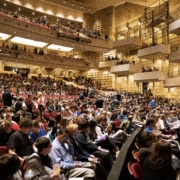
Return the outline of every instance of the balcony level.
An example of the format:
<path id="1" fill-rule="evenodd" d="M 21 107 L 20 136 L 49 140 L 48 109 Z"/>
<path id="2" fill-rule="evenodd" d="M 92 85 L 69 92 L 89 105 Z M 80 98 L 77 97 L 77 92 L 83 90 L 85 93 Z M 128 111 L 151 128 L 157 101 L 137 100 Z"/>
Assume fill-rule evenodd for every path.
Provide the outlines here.
<path id="1" fill-rule="evenodd" d="M 121 76 L 121 75 L 123 76 L 130 75 L 135 73 L 140 72 L 141 68 L 139 65 L 131 64 L 123 64 L 121 65 L 116 65 L 111 67 L 110 72 L 113 73 L 117 74 Z"/>
<path id="2" fill-rule="evenodd" d="M 6 15 L 2 13 L 0 13 L 0 32 L 14 36 L 18 36 L 23 38 L 27 38 L 38 41 L 42 41 L 50 44 L 54 44 L 61 45 L 74 48 L 84 52 L 87 51 L 100 52 L 104 53 L 110 51 L 113 47 L 113 42 L 110 40 L 96 39 L 90 38 L 90 42 L 86 42 L 84 37 L 80 37 L 84 40 L 80 41 L 76 41 L 75 37 L 73 35 L 69 37 L 68 38 L 65 34 L 63 37 L 56 37 L 58 36 L 58 32 L 56 30 L 52 30 L 48 28 L 41 25 L 37 25 L 36 23 L 29 22 L 18 18 L 18 19 L 14 18 L 11 16 Z"/>
<path id="3" fill-rule="evenodd" d="M 135 73 L 134 76 L 134 81 L 137 82 L 154 82 L 163 81 L 167 79 L 167 72 L 155 71 L 151 71 L 153 72 L 147 72 Z"/>
<path id="4" fill-rule="evenodd" d="M 117 61 L 118 60 L 110 60 L 108 61 L 103 61 L 99 62 L 99 68 L 110 68 L 112 66 L 116 65 Z"/>
<path id="5" fill-rule="evenodd" d="M 164 87 L 167 88 L 180 87 L 180 77 L 176 77 L 174 78 L 169 78 L 164 81 Z"/>
<path id="6" fill-rule="evenodd" d="M 167 44 L 160 44 L 156 45 L 142 49 L 138 50 L 138 58 L 148 59 L 159 58 L 163 56 L 166 56 L 170 54 L 170 46 Z"/>
<path id="7" fill-rule="evenodd" d="M 78 59 L 72 59 L 64 58 L 60 56 L 56 56 L 51 54 L 44 54 L 43 56 L 37 55 L 33 53 L 21 51 L 15 51 L 13 50 L 0 47 L 1 51 L 0 52 L 0 61 L 3 62 L 11 62 L 24 64 L 37 65 L 43 67 L 59 68 L 69 69 L 73 67 L 74 70 L 88 70 L 92 67 L 89 65 L 87 65 L 85 61 Z M 71 65 L 71 66 L 69 65 L 70 63 Z"/>
<path id="8" fill-rule="evenodd" d="M 180 35 L 180 19 L 176 20 L 173 22 L 169 24 L 169 33 L 174 34 Z"/>
<path id="9" fill-rule="evenodd" d="M 178 49 L 170 53 L 169 58 L 169 62 L 172 63 L 180 63 L 180 49 Z"/>
<path id="10" fill-rule="evenodd" d="M 142 42 L 139 38 L 133 37 L 131 38 L 129 38 L 115 41 L 114 44 L 114 49 L 115 47 L 118 51 L 122 51 L 125 52 L 138 49 L 142 47 Z"/>

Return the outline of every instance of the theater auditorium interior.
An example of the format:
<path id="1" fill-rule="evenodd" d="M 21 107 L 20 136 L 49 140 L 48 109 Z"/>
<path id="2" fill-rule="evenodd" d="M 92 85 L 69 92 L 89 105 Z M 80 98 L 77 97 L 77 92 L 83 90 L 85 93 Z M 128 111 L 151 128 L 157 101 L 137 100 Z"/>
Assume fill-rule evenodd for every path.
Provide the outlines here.
<path id="1" fill-rule="evenodd" d="M 176 101 L 180 100 L 180 40 L 179 36 L 180 32 L 180 0 L 0 0 L 0 76 L 6 75 L 13 76 L 21 76 L 36 79 L 50 78 L 63 81 L 68 85 L 73 85 L 83 89 L 88 87 L 102 94 L 112 94 L 118 92 L 140 93 L 145 94 L 150 92 L 153 96 L 158 97 L 167 98 Z M 136 136 L 140 132 L 142 127 L 139 127 L 128 139 L 121 150 L 121 155 L 118 156 L 108 176 L 107 180 L 126 179 L 133 179 L 127 168 L 127 163 L 129 160 Z"/>

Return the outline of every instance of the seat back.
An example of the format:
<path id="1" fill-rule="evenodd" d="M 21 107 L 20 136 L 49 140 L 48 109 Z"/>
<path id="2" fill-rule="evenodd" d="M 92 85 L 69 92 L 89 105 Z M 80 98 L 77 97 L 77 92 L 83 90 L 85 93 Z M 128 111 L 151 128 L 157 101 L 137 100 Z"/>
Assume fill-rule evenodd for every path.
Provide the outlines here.
<path id="1" fill-rule="evenodd" d="M 9 153 L 8 152 L 8 150 L 7 146 L 0 146 L 0 155 L 5 154 Z"/>
<path id="2" fill-rule="evenodd" d="M 132 155 L 135 160 L 140 163 L 141 163 L 140 159 L 139 158 L 139 152 L 136 150 L 132 150 Z"/>
<path id="3" fill-rule="evenodd" d="M 129 172 L 135 179 L 139 180 L 143 180 L 143 173 L 142 166 L 139 162 L 135 162 L 129 161 L 128 164 L 128 168 Z"/>

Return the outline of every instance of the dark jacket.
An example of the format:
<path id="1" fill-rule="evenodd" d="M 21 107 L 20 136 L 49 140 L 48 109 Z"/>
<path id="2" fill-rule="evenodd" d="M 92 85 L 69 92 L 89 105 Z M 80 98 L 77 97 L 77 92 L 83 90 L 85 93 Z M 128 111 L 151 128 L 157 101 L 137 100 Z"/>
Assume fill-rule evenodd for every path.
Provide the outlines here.
<path id="1" fill-rule="evenodd" d="M 82 161 L 88 161 L 89 156 L 90 158 L 90 153 L 89 153 L 80 146 L 82 145 L 71 136 L 69 136 L 69 139 L 74 148 L 74 156 L 77 157 L 77 160 Z"/>
<path id="2" fill-rule="evenodd" d="M 45 166 L 43 166 L 42 162 L 38 154 L 37 153 L 33 153 L 33 154 L 29 156 L 26 160 L 26 170 L 24 175 L 24 179 L 27 180 L 49 180 L 50 178 L 50 174 L 53 174 L 52 169 L 49 168 Z"/>
<path id="3" fill-rule="evenodd" d="M 76 136 L 76 140 L 81 144 L 82 148 L 89 152 L 89 153 L 93 153 L 98 150 L 98 149 L 97 145 L 92 143 L 90 140 L 89 136 L 85 133 L 83 133 L 79 132 Z"/>

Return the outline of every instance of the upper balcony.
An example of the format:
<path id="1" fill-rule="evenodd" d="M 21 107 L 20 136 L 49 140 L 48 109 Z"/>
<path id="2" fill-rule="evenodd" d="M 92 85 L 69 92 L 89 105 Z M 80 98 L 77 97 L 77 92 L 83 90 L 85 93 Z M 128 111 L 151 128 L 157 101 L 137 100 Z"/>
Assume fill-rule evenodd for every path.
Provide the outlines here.
<path id="1" fill-rule="evenodd" d="M 110 68 L 112 66 L 116 65 L 117 61 L 118 60 L 109 60 L 107 61 L 103 61 L 99 62 L 99 68 Z"/>
<path id="2" fill-rule="evenodd" d="M 179 35 L 180 33 L 180 19 L 178 19 L 173 22 L 169 24 L 169 33 L 174 34 L 175 34 Z"/>
<path id="3" fill-rule="evenodd" d="M 117 74 L 121 76 L 125 76 L 130 75 L 135 73 L 140 72 L 141 68 L 139 65 L 133 64 L 124 64 L 120 65 L 116 65 L 111 67 L 110 72 L 113 73 Z"/>
<path id="4" fill-rule="evenodd" d="M 180 87 L 180 77 L 176 77 L 174 78 L 169 78 L 164 81 L 164 87 L 167 88 Z"/>
<path id="5" fill-rule="evenodd" d="M 180 50 L 179 49 L 175 50 L 175 51 L 170 53 L 169 58 L 169 62 L 174 63 L 180 63 Z"/>
<path id="6" fill-rule="evenodd" d="M 167 79 L 167 72 L 155 71 L 151 71 L 153 72 L 143 72 L 134 74 L 134 81 L 139 82 L 154 82 L 163 81 Z"/>
<path id="7" fill-rule="evenodd" d="M 90 43 L 85 41 L 86 40 L 84 37 L 80 37 L 80 41 L 76 41 L 75 37 L 73 36 L 57 37 L 58 32 L 55 30 L 49 29 L 49 28 L 45 26 L 39 25 L 37 23 L 33 23 L 21 18 L 15 18 L 11 16 L 7 15 L 3 13 L 0 13 L 0 32 L 14 36 L 18 36 L 20 37 L 27 38 L 38 41 L 42 41 L 50 44 L 54 44 L 61 45 L 74 48 L 84 52 L 87 51 L 100 52 L 104 53 L 110 51 L 113 47 L 113 42 L 110 40 L 96 39 L 90 38 Z"/>
<path id="8" fill-rule="evenodd" d="M 155 58 L 159 58 L 163 56 L 168 56 L 166 55 L 170 54 L 170 46 L 167 44 L 160 44 L 156 45 L 142 49 L 138 50 L 138 58 L 151 59 Z"/>
<path id="9" fill-rule="evenodd" d="M 121 51 L 128 51 L 138 49 L 142 47 L 142 42 L 139 38 L 135 37 L 131 37 L 133 38 L 128 38 L 120 40 L 115 41 L 114 44 L 114 48 L 115 48 Z"/>

